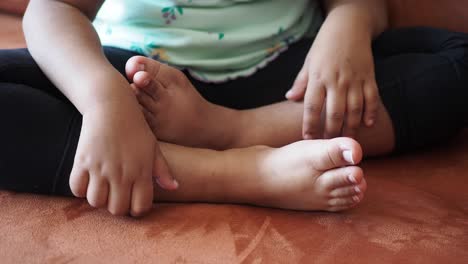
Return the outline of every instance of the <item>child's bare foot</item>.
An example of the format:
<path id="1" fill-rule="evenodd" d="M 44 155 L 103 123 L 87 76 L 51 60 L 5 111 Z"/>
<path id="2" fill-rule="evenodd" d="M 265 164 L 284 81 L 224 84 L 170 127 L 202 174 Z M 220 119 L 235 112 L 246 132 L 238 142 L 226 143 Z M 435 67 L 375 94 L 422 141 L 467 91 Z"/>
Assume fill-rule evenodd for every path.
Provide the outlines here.
<path id="1" fill-rule="evenodd" d="M 362 151 L 358 143 L 352 139 L 344 138 L 338 138 L 330 140 L 318 140 L 300 141 L 278 149 L 266 147 L 254 147 L 242 149 L 235 149 L 219 152 L 207 150 L 186 149 L 178 152 L 182 147 L 163 145 L 162 150 L 180 184 L 179 189 L 173 192 L 158 191 L 157 198 L 167 201 L 194 201 L 240 203 L 296 210 L 313 210 L 336 211 L 346 210 L 355 206 L 363 199 L 367 186 L 361 169 L 355 165 L 361 161 Z"/>
<path id="2" fill-rule="evenodd" d="M 215 149 L 221 149 L 229 144 L 230 139 L 226 137 L 231 133 L 224 133 L 227 126 L 233 124 L 235 118 L 230 118 L 235 111 L 217 106 L 208 102 L 200 95 L 181 71 L 151 59 L 140 56 L 135 56 L 128 61 L 126 67 L 127 77 L 133 81 L 132 87 L 143 110 L 146 120 L 157 137 L 163 141 L 191 147 L 207 147 Z"/>

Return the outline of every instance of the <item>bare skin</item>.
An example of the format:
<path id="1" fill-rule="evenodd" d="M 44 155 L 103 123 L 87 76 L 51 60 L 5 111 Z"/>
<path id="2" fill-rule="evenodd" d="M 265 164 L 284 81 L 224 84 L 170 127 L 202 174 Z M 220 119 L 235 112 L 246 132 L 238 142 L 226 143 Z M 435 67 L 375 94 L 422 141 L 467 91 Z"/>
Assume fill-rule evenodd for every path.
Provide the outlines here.
<path id="1" fill-rule="evenodd" d="M 298 114 L 298 142 L 279 148 L 261 146 L 233 149 L 222 151 L 191 148 L 196 147 L 223 149 L 248 146 L 249 143 L 255 144 L 255 140 L 238 144 L 234 138 L 239 132 L 226 133 L 227 137 L 223 137 L 224 129 L 229 130 L 239 124 L 236 119 L 256 112 L 239 112 L 211 104 L 203 99 L 180 71 L 144 57 L 133 57 L 127 64 L 128 77 L 134 80 L 132 87 L 137 96 L 148 123 L 156 135 L 164 141 L 176 144 L 160 143 L 161 149 L 180 185 L 178 191 L 164 191 L 156 188 L 158 200 L 167 201 L 195 201 L 241 203 L 295 210 L 310 210 L 339 211 L 355 207 L 363 198 L 367 185 L 361 169 L 354 165 L 360 162 L 363 153 L 357 141 L 347 138 L 339 138 L 331 140 L 310 140 L 300 141 L 300 118 Z M 261 125 L 252 123 L 256 128 Z M 260 133 L 255 139 L 262 138 Z"/>
<path id="2" fill-rule="evenodd" d="M 259 145 L 267 145 L 273 147 L 280 147 L 298 141 L 302 139 L 302 127 L 303 103 L 284 102 L 250 110 L 239 111 L 212 104 L 204 99 L 196 90 L 182 72 L 176 69 L 142 56 L 135 56 L 128 61 L 126 69 L 128 78 L 133 80 L 132 87 L 143 110 L 146 120 L 157 137 L 163 141 L 186 146 L 219 149 L 238 148 Z M 394 138 L 392 122 L 387 112 L 380 101 L 375 125 L 371 127 L 363 126 L 359 129 L 356 139 L 361 144 L 366 156 L 376 156 L 390 153 L 394 147 Z"/>
<path id="3" fill-rule="evenodd" d="M 317 210 L 334 212 L 349 209 L 357 205 L 363 199 L 367 186 L 361 169 L 354 165 L 360 162 L 362 155 L 362 150 L 357 142 L 348 138 L 338 138 L 330 140 L 310 140 L 300 141 L 278 149 L 263 146 L 221 151 L 190 148 L 164 143 L 160 143 L 161 149 L 180 185 L 176 191 L 164 191 L 155 185 L 156 200 L 163 201 L 233 203 L 238 203 L 297 210 Z"/>
<path id="4" fill-rule="evenodd" d="M 136 217 L 150 211 L 153 194 L 151 186 L 152 175 L 158 177 L 160 187 L 155 187 L 161 199 L 167 201 L 189 201 L 238 202 L 292 209 L 337 211 L 350 208 L 362 199 L 365 188 L 365 181 L 359 168 L 352 166 L 360 161 L 362 152 L 358 144 L 350 139 L 340 139 L 328 141 L 303 141 L 278 149 L 259 147 L 218 152 L 209 150 L 193 149 L 161 143 L 161 151 L 153 134 L 158 129 L 166 141 L 185 145 L 223 149 L 264 144 L 272 146 L 282 146 L 301 139 L 302 104 L 286 103 L 250 111 L 239 112 L 204 103 L 193 91 L 187 98 L 185 107 L 168 107 L 166 112 L 143 106 L 146 118 L 140 113 L 138 102 L 128 88 L 128 84 L 106 59 L 102 51 L 98 36 L 90 23 L 105 0 L 37 0 L 31 1 L 24 18 L 24 32 L 32 55 L 49 78 L 67 97 L 83 115 L 83 128 L 70 182 L 71 188 L 76 197 L 86 197 L 93 207 L 106 207 L 113 214 L 120 215 L 129 213 Z M 167 93 L 160 97 L 157 93 L 149 93 L 157 104 L 168 106 L 184 101 L 181 89 L 167 89 Z M 143 73 L 136 74 L 134 87 L 138 95 L 152 85 L 143 84 L 144 80 L 137 81 Z M 348 0 L 337 0 L 335 6 L 348 6 Z M 179 187 L 173 175 L 181 178 L 180 191 L 168 192 Z M 389 143 L 386 139 L 378 138 L 379 142 Z M 178 100 L 167 100 L 169 94 Z M 170 111 L 175 111 L 175 124 Z M 343 157 L 348 162 L 340 162 L 339 157 Z M 144 99 L 139 95 L 141 106 Z M 186 91 L 194 88 L 187 85 Z"/>

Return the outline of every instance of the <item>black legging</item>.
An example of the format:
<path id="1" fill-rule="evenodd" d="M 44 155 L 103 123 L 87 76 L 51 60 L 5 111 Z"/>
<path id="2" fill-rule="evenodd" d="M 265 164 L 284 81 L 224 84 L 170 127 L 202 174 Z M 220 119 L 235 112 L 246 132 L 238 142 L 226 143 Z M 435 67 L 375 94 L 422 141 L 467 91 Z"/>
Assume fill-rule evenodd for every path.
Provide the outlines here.
<path id="1" fill-rule="evenodd" d="M 468 34 L 425 28 L 412 28 L 384 32 L 374 43 L 376 75 L 381 97 L 392 119 L 395 130 L 397 151 L 406 151 L 434 144 L 448 138 L 465 126 L 467 120 L 468 82 Z M 68 181 L 81 128 L 81 116 L 75 108 L 52 84 L 37 66 L 26 49 L 0 51 L 0 118 L 2 125 L 0 132 L 0 188 L 14 191 L 61 195 L 71 195 Z M 290 87 L 300 69 L 311 44 L 311 40 L 304 40 L 293 45 L 276 60 L 253 76 L 221 84 L 206 84 L 190 78 L 202 95 L 212 102 L 235 108 L 249 108 L 272 103 L 284 100 L 284 94 Z M 125 62 L 136 53 L 108 47 L 104 49 L 107 57 L 117 70 L 124 74 Z"/>

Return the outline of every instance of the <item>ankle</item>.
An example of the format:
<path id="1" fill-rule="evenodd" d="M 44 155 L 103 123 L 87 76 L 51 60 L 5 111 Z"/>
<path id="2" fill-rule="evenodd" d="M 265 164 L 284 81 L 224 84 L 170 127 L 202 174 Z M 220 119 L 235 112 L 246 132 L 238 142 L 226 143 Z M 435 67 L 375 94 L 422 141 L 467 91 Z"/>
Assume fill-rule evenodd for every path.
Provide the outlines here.
<path id="1" fill-rule="evenodd" d="M 266 163 L 266 159 L 271 148 L 264 146 L 255 146 L 246 148 L 230 149 L 222 152 L 224 166 L 222 171 L 220 171 L 226 180 L 224 187 L 225 199 L 228 201 L 232 201 L 245 204 L 251 204 L 260 201 L 267 196 L 265 192 L 266 189 L 264 183 L 267 183 L 265 176 L 269 174 L 270 169 Z"/>
<path id="2" fill-rule="evenodd" d="M 210 130 L 205 132 L 205 135 L 209 135 L 208 141 L 208 145 L 212 148 L 218 150 L 225 150 L 238 147 L 238 143 L 243 132 L 242 131 L 243 115 L 241 111 L 220 106 L 211 103 L 209 107 L 212 118 L 209 125 L 205 129 Z"/>

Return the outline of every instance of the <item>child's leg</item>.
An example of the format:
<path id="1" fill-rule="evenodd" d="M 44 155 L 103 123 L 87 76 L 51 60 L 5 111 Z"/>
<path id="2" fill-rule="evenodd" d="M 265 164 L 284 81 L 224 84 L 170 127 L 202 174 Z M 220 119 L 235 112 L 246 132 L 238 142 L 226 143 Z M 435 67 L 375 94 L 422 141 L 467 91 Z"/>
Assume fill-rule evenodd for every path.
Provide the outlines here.
<path id="1" fill-rule="evenodd" d="M 71 104 L 36 88 L 32 88 L 24 85 L 0 82 L 0 119 L 2 123 L 0 134 L 0 189 L 22 192 L 48 194 L 72 195 L 68 183 L 68 177 L 63 176 L 70 172 L 74 157 L 74 150 L 77 146 L 81 123 L 81 115 Z"/>
<path id="2" fill-rule="evenodd" d="M 343 157 L 343 149 L 351 149 L 356 163 L 362 158 L 359 146 L 355 141 L 345 138 L 339 138 L 330 140 L 322 140 L 302 141 L 277 149 L 266 147 L 255 147 L 222 151 L 216 151 L 204 149 L 197 149 L 162 143 L 161 148 L 173 173 L 180 183 L 179 189 L 173 192 L 164 191 L 156 187 L 157 193 L 156 200 L 163 201 L 193 201 L 242 203 L 288 209 L 303 210 L 315 210 L 338 211 L 352 207 L 360 201 L 366 188 L 366 184 L 361 170 L 354 166 Z"/>
<path id="3" fill-rule="evenodd" d="M 467 117 L 461 100 L 466 97 L 468 84 L 467 47 L 468 39 L 465 34 L 457 37 L 458 45 L 453 44 L 438 53 L 412 54 L 397 55 L 376 61 L 376 76 L 383 102 L 377 123 L 372 128 L 362 127 L 357 138 L 362 145 L 366 155 L 378 155 L 391 152 L 395 147 L 399 150 L 421 147 L 442 140 L 459 129 L 465 122 L 461 119 Z M 136 92 L 140 102 L 144 107 L 147 119 L 159 138 L 175 143 L 191 146 L 218 148 L 241 147 L 261 144 L 273 146 L 281 146 L 301 139 L 302 103 L 285 102 L 250 110 L 238 111 L 211 104 L 204 100 L 181 73 L 174 69 L 142 57 L 134 57 L 127 65 L 127 74 L 135 83 Z M 431 33 L 426 30 L 413 29 L 409 30 L 388 32 L 394 38 L 406 38 L 409 33 L 411 37 Z M 146 72 L 137 72 L 137 64 L 146 65 Z M 444 30 L 446 39 L 451 39 L 453 33 Z M 384 33 L 383 38 L 390 42 L 389 36 Z"/>
<path id="4" fill-rule="evenodd" d="M 301 140 L 303 103 L 284 102 L 249 110 L 235 110 L 212 104 L 203 99 L 180 71 L 150 59 L 142 57 L 133 57 L 127 65 L 127 73 L 134 81 L 133 86 L 145 114 L 147 120 L 157 137 L 167 142 L 189 146 L 222 149 L 245 147 L 257 145 L 267 145 L 273 147 L 280 147 Z M 367 155 L 377 155 L 391 152 L 394 145 L 394 140 L 392 124 L 388 114 L 382 105 L 376 124 L 373 128 L 363 127 L 357 138 Z M 137 72 L 138 64 L 144 64 L 146 69 L 144 72 Z"/>
<path id="5" fill-rule="evenodd" d="M 376 74 L 382 100 L 391 116 L 396 138 L 396 148 L 399 152 L 424 147 L 445 141 L 462 129 L 467 124 L 468 116 L 468 109 L 465 104 L 468 97 L 468 34 L 461 33 L 438 29 L 422 28 L 407 28 L 388 31 L 382 34 L 375 42 L 374 50 L 377 55 L 376 68 Z M 395 55 L 392 45 L 402 50 L 399 54 Z"/>
<path id="6" fill-rule="evenodd" d="M 340 138 L 332 140 L 303 141 L 278 149 L 263 147 L 257 147 L 219 152 L 210 150 L 193 149 L 161 143 L 161 148 L 173 172 L 178 178 L 180 189 L 176 192 L 164 192 L 158 189 L 159 200 L 170 201 L 197 201 L 242 203 L 300 210 L 320 210 L 337 211 L 347 209 L 354 206 L 362 200 L 366 187 L 361 169 L 353 165 L 360 162 L 362 155 L 359 145 L 351 139 Z M 0 83 L 0 119 L 3 125 L 0 134 L 0 189 L 22 192 L 28 192 L 59 195 L 71 195 L 68 181 L 73 162 L 81 127 L 81 115 L 69 102 L 63 101 L 37 89 L 18 84 Z"/>
<path id="7" fill-rule="evenodd" d="M 373 49 L 375 57 L 380 58 L 386 58 L 396 56 L 403 54 L 413 54 L 417 53 L 432 54 L 438 54 L 458 50 L 462 52 L 460 48 L 467 47 L 466 41 L 467 33 L 453 32 L 443 29 L 424 27 L 410 27 L 408 28 L 401 28 L 388 30 L 379 36 L 373 43 Z"/>
<path id="8" fill-rule="evenodd" d="M 1 50 L 0 48 L 0 82 L 25 85 L 31 88 L 43 91 L 44 92 L 57 98 L 67 101 L 66 97 L 57 89 L 42 71 L 32 57 L 27 49 L 13 49 Z M 116 69 L 123 75 L 125 75 L 125 65 L 128 59 L 138 54 L 133 52 L 111 47 L 104 47 L 104 52 L 107 58 Z"/>

